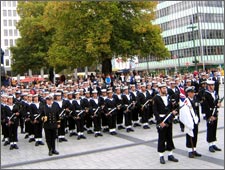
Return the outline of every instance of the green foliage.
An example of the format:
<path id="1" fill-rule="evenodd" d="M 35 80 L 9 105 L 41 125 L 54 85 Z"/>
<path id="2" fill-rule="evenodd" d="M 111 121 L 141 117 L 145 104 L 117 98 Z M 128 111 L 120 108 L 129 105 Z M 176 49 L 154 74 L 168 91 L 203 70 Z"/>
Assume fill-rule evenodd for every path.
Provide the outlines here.
<path id="1" fill-rule="evenodd" d="M 105 1 L 55 1 L 47 2 L 20 2 L 18 6 L 18 12 L 21 18 L 18 26 L 21 36 L 17 43 L 16 47 L 12 47 L 14 63 L 13 67 L 16 71 L 20 65 L 24 60 L 24 70 L 38 68 L 45 66 L 50 66 L 55 67 L 57 71 L 67 68 L 74 68 L 90 66 L 98 62 L 103 62 L 110 59 L 114 56 L 120 56 L 125 59 L 134 55 L 138 55 L 142 57 L 150 56 L 163 58 L 168 56 L 169 54 L 163 43 L 159 27 L 152 25 L 151 21 L 154 19 L 154 12 L 157 2 L 149 2 L 113 1 L 109 2 Z M 31 65 L 35 63 L 35 66 Z"/>

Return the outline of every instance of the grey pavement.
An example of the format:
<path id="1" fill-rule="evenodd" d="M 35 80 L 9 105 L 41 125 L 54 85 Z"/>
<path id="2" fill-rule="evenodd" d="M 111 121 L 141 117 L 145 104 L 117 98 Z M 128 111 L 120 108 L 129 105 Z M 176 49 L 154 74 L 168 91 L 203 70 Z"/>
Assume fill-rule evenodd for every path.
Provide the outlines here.
<path id="1" fill-rule="evenodd" d="M 47 145 L 35 147 L 34 142 L 29 143 L 27 139 L 24 139 L 24 134 L 19 134 L 18 150 L 9 150 L 9 146 L 4 146 L 1 143 L 1 168 L 4 169 L 224 169 L 224 103 L 219 111 L 219 118 L 217 134 L 217 144 L 223 151 L 212 153 L 208 151 L 208 144 L 206 141 L 206 124 L 202 117 L 199 127 L 199 134 L 198 138 L 197 151 L 202 154 L 202 157 L 196 158 L 188 158 L 185 142 L 186 138 L 184 133 L 180 131 L 179 124 L 175 124 L 173 128 L 174 143 L 176 148 L 174 151 L 174 156 L 178 158 L 180 162 L 176 163 L 167 161 L 167 152 L 165 155 L 166 164 L 162 165 L 159 162 L 159 156 L 157 152 L 157 139 L 158 135 L 155 126 L 151 124 L 151 129 L 144 130 L 143 128 L 139 127 L 134 128 L 135 132 L 128 133 L 123 130 L 117 130 L 118 135 L 112 136 L 107 133 L 103 133 L 104 136 L 96 138 L 92 135 L 84 133 L 88 138 L 85 140 L 77 140 L 76 137 L 70 137 L 66 135 L 68 142 L 56 143 L 57 150 L 60 152 L 60 155 L 48 157 L 48 152 Z M 220 96 L 224 96 L 224 86 L 223 83 L 220 87 Z"/>

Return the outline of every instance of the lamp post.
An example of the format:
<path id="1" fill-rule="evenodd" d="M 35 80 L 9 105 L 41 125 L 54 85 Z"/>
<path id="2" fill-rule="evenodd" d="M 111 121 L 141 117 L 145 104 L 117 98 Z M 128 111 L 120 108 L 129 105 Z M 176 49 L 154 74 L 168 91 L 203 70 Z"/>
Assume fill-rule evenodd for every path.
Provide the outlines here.
<path id="1" fill-rule="evenodd" d="M 197 62 L 195 50 L 195 42 L 194 33 L 194 29 L 198 27 L 196 26 L 192 26 L 194 25 L 187 27 L 187 29 L 192 29 L 193 42 L 193 46 L 194 60 L 195 66 L 195 70 L 197 70 Z"/>

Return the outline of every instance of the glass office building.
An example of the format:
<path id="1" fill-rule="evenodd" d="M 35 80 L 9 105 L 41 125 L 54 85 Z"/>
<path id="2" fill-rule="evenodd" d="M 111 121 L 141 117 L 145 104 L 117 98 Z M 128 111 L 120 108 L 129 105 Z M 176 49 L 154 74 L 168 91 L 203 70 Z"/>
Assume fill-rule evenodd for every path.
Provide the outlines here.
<path id="1" fill-rule="evenodd" d="M 139 60 L 139 64 L 137 65 L 137 69 L 140 70 L 147 69 L 147 67 L 153 70 L 156 69 L 161 69 L 180 70 L 188 68 L 193 70 L 197 67 L 198 70 L 202 69 L 206 69 L 212 67 L 223 66 L 224 60 L 224 1 L 159 1 L 156 10 L 156 18 L 154 24 L 160 25 L 162 32 L 162 36 L 165 44 L 171 54 L 171 56 L 165 60 L 159 61 L 155 61 L 154 57 L 147 61 L 145 60 Z"/>

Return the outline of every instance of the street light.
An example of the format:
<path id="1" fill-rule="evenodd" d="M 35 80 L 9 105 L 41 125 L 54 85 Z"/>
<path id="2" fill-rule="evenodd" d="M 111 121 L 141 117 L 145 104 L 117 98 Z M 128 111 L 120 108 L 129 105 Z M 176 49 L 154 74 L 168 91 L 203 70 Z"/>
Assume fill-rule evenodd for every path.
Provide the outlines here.
<path id="1" fill-rule="evenodd" d="M 193 46 L 194 50 L 193 49 L 194 55 L 194 60 L 195 66 L 195 70 L 197 70 L 197 62 L 195 50 L 195 42 L 194 33 L 194 29 L 198 27 L 196 26 L 192 26 L 194 25 L 187 27 L 187 29 L 192 29 L 193 42 Z"/>

